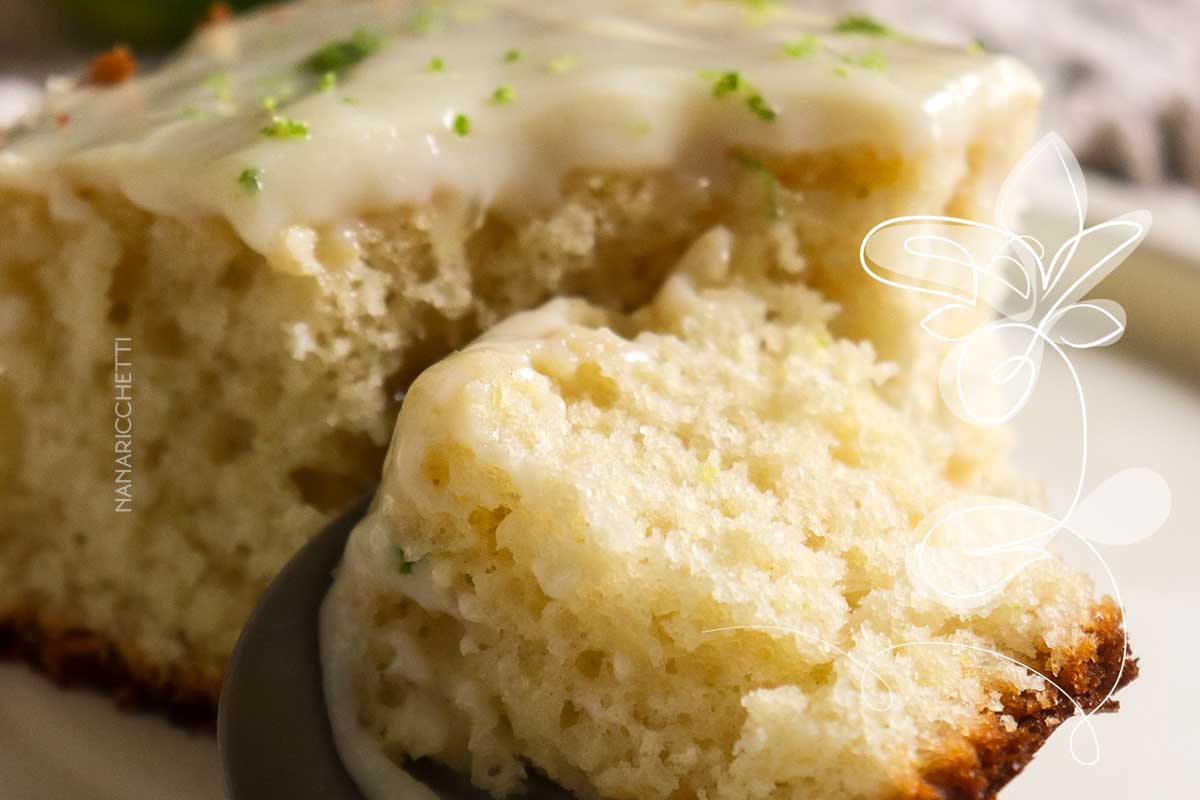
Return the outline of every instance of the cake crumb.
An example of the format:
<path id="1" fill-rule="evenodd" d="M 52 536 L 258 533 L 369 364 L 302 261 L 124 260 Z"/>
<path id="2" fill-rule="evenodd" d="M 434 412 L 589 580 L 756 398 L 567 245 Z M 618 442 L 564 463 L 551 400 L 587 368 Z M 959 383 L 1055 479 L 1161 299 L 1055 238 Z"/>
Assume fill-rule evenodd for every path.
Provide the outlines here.
<path id="1" fill-rule="evenodd" d="M 111 49 L 95 57 L 87 68 L 86 81 L 88 85 L 104 87 L 116 86 L 128 80 L 135 74 L 137 65 L 135 60 L 128 48 L 122 45 L 116 45 Z"/>

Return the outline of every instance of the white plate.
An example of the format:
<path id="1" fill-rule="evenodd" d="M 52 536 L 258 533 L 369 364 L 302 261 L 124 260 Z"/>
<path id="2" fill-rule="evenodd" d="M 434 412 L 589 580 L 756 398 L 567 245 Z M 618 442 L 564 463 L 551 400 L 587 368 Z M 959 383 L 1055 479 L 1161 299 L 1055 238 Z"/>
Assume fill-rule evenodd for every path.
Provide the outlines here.
<path id="1" fill-rule="evenodd" d="M 1176 798 L 1195 795 L 1199 784 L 1192 759 L 1200 750 L 1200 680 L 1196 679 L 1200 653 L 1195 620 L 1200 607 L 1200 500 L 1195 478 L 1200 462 L 1200 342 L 1190 331 L 1200 313 L 1200 247 L 1196 246 L 1200 216 L 1155 208 L 1156 225 L 1146 243 L 1097 293 L 1121 301 L 1128 311 L 1127 339 L 1105 351 L 1083 351 L 1076 362 L 1083 380 L 1095 438 L 1088 473 L 1101 478 L 1129 466 L 1147 466 L 1165 476 L 1174 490 L 1174 510 L 1165 528 L 1139 545 L 1104 550 L 1126 601 L 1133 644 L 1141 660 L 1142 676 L 1121 694 L 1122 714 L 1095 718 L 1102 759 L 1093 767 L 1078 766 L 1068 752 L 1065 733 L 1055 736 L 1021 777 L 1002 794 L 1005 800 L 1035 800 L 1067 794 L 1099 800 L 1122 800 L 1133 797 Z M 183 732 L 155 718 L 117 711 L 108 700 L 80 691 L 62 692 L 23 668 L 0 664 L 0 800 L 217 800 L 222 794 L 215 739 Z M 1058 421 L 1038 407 L 1019 419 L 1019 456 L 1035 477 L 1057 451 Z M 1120 212 L 1129 207 L 1129 200 L 1101 191 L 1093 191 L 1093 208 Z M 1066 393 L 1068 387 L 1048 385 L 1045 390 Z"/>

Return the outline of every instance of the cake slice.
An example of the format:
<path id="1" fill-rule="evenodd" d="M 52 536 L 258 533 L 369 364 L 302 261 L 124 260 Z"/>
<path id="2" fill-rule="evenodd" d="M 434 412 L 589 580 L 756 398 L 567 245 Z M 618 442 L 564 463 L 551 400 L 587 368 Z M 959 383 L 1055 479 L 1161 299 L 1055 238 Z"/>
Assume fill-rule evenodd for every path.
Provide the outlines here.
<path id="1" fill-rule="evenodd" d="M 838 334 L 868 342 L 900 370 L 884 389 L 893 405 L 935 416 L 937 350 L 913 334 L 920 304 L 874 284 L 856 267 L 861 236 L 882 218 L 915 212 L 987 218 L 997 186 L 1026 144 L 1040 93 L 1029 72 L 1003 56 L 923 44 L 875 26 L 809 18 L 782 7 L 758 12 L 723 2 L 549 4 L 518 2 L 371 2 L 299 3 L 208 27 L 166 66 L 112 86 L 55 84 L 40 117 L 4 137 L 0 163 L 0 649 L 22 653 L 60 678 L 89 677 L 117 685 L 128 698 L 212 711 L 226 659 L 260 591 L 301 543 L 377 481 L 400 393 L 422 368 L 509 314 L 561 294 L 579 295 L 607 309 L 630 309 L 652 297 L 670 266 L 713 224 L 729 229 L 736 270 L 788 287 L 813 284 L 844 309 L 830 324 Z M 964 444 L 955 463 L 964 478 L 987 470 Z"/>
<path id="2" fill-rule="evenodd" d="M 867 346 L 832 334 L 833 307 L 813 289 L 737 277 L 737 261 L 694 257 L 645 308 L 627 316 L 567 298 L 513 317 L 418 377 L 403 403 L 378 497 L 352 536 L 321 619 L 326 695 L 343 758 L 370 800 L 419 796 L 400 769 L 408 758 L 432 758 L 465 772 L 495 797 L 518 796 L 531 769 L 543 772 L 582 798 L 748 800 L 988 798 L 1022 768 L 1049 734 L 1074 711 L 1099 707 L 1134 674 L 1115 603 L 1095 598 L 1091 580 L 1056 559 L 1028 565 L 988 602 L 966 611 L 949 608 L 915 582 L 906 566 L 927 513 L 968 493 L 955 477 L 947 433 L 895 408 L 881 391 L 891 370 Z"/>

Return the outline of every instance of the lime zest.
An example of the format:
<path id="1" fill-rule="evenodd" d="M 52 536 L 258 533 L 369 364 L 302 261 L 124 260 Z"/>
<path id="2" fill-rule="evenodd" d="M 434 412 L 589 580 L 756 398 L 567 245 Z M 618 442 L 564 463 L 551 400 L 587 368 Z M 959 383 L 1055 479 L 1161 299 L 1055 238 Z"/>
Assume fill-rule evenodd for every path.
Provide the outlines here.
<path id="1" fill-rule="evenodd" d="M 738 91 L 743 87 L 743 82 L 739 72 L 733 71 L 729 71 L 720 74 L 714 83 L 712 89 L 713 96 L 719 98 Z"/>
<path id="2" fill-rule="evenodd" d="M 800 38 L 786 43 L 782 47 L 782 51 L 784 55 L 790 58 L 807 58 L 817 53 L 820 43 L 818 37 L 814 34 L 807 34 Z"/>
<path id="3" fill-rule="evenodd" d="M 769 219 L 778 220 L 783 218 L 783 211 L 778 201 L 778 182 L 773 173 L 759 160 L 744 153 L 735 151 L 732 156 L 743 167 L 759 175 L 764 183 Z"/>
<path id="4" fill-rule="evenodd" d="M 376 52 L 382 45 L 382 39 L 363 27 L 354 32 L 350 38 L 329 43 L 309 55 L 301 64 L 311 72 L 320 73 L 344 70 L 357 64 Z"/>
<path id="5" fill-rule="evenodd" d="M 207 88 L 211 90 L 217 100 L 225 102 L 232 101 L 234 96 L 233 87 L 233 77 L 230 72 L 223 71 L 214 74 L 205 79 L 204 84 Z"/>
<path id="6" fill-rule="evenodd" d="M 243 170 L 239 175 L 237 180 L 241 187 L 249 194 L 256 194 L 262 190 L 263 186 L 261 169 L 255 167 L 251 167 Z"/>
<path id="7" fill-rule="evenodd" d="M 571 54 L 562 54 L 550 60 L 547 64 L 547 69 L 552 73 L 561 74 L 574 70 L 578 65 L 578 58 Z"/>
<path id="8" fill-rule="evenodd" d="M 398 546 L 394 546 L 397 570 L 402 575 L 408 575 L 412 574 L 413 568 L 421 559 L 410 561 L 407 557 L 403 550 Z"/>
<path id="9" fill-rule="evenodd" d="M 836 23 L 833 30 L 838 33 L 849 33 L 883 37 L 895 35 L 893 29 L 885 24 L 867 15 L 859 14 L 852 14 L 841 18 Z"/>
<path id="10" fill-rule="evenodd" d="M 751 112 L 764 121 L 771 122 L 777 118 L 778 113 L 761 95 L 756 93 L 750 96 L 747 100 L 747 105 Z"/>
<path id="11" fill-rule="evenodd" d="M 284 116 L 277 115 L 271 118 L 271 121 L 259 131 L 264 135 L 272 138 L 287 139 L 309 139 L 308 125 L 304 122 Z"/>
<path id="12" fill-rule="evenodd" d="M 512 86 L 507 84 L 503 84 L 496 88 L 492 95 L 492 102 L 497 105 L 506 105 L 512 102 L 515 98 L 515 92 Z"/>

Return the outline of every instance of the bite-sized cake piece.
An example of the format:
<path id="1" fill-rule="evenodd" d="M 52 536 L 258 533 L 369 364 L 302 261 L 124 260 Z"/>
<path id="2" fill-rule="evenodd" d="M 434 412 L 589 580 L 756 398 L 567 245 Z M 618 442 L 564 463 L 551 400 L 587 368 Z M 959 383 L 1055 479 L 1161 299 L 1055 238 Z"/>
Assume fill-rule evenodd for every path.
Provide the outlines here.
<path id="1" fill-rule="evenodd" d="M 628 309 L 649 299 L 672 263 L 714 223 L 732 230 L 736 270 L 787 286 L 814 284 L 845 309 L 831 324 L 841 334 L 868 341 L 902 369 L 886 388 L 892 403 L 934 415 L 936 349 L 912 334 L 923 311 L 914 300 L 874 284 L 856 267 L 859 240 L 879 220 L 908 212 L 987 217 L 996 187 L 1026 143 L 1039 92 L 1027 70 L 1001 56 L 928 45 L 869 26 L 814 20 L 785 8 L 680 0 L 665 3 L 403 2 L 299 3 L 208 27 L 171 63 L 114 85 L 55 85 L 39 118 L 5 137 L 0 156 L 0 651 L 12 645 L 61 676 L 80 668 L 136 687 L 141 697 L 212 708 L 227 655 L 260 591 L 299 544 L 377 480 L 400 392 L 421 369 L 496 321 L 557 294 L 581 295 L 605 308 Z M 963 450 L 963 475 L 982 470 Z"/>
<path id="2" fill-rule="evenodd" d="M 407 758 L 433 757 L 463 771 L 498 798 L 517 792 L 533 767 L 584 797 L 623 799 L 986 798 L 1018 772 L 1049 733 L 1075 709 L 1099 706 L 1117 682 L 1133 677 L 1115 605 L 1095 599 L 1091 580 L 1057 560 L 1035 562 L 977 609 L 955 610 L 915 584 L 906 565 L 925 514 L 967 493 L 954 478 L 946 435 L 892 407 L 880 391 L 890 371 L 866 346 L 830 334 L 831 306 L 812 289 L 746 278 L 715 288 L 712 265 L 671 278 L 650 305 L 628 316 L 565 298 L 513 317 L 418 377 L 403 404 L 376 502 L 352 536 L 321 620 L 328 701 L 345 761 L 371 799 L 410 797 L 397 766 Z M 1073 700 L 1024 665 L 1052 678 Z"/>

